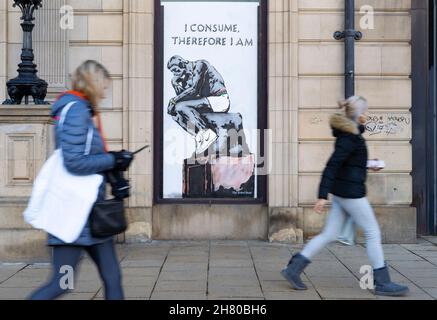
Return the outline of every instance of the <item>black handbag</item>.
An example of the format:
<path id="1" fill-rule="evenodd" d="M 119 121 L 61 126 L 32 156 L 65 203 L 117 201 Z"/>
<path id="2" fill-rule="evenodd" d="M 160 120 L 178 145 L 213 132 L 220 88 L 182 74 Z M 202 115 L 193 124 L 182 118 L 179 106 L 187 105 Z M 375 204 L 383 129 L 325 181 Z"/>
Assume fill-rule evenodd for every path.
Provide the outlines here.
<path id="1" fill-rule="evenodd" d="M 106 237 L 113 236 L 123 232 L 127 229 L 127 223 L 124 210 L 124 200 L 115 198 L 109 200 L 97 201 L 94 206 L 90 215 L 90 221 L 91 233 L 93 237 L 101 238 Z"/>

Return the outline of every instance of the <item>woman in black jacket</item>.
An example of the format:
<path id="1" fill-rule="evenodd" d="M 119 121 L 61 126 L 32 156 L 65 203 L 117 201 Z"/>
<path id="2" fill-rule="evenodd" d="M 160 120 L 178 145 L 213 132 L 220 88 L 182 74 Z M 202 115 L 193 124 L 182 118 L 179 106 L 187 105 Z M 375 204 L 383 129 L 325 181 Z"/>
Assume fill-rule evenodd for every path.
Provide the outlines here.
<path id="1" fill-rule="evenodd" d="M 328 198 L 328 193 L 332 194 L 332 207 L 329 213 L 323 232 L 309 242 L 302 251 L 291 258 L 288 265 L 281 273 L 296 290 L 305 290 L 306 287 L 299 276 L 314 256 L 328 244 L 336 240 L 339 235 L 348 215 L 352 217 L 356 224 L 363 229 L 366 240 L 367 254 L 374 270 L 375 294 L 381 295 L 396 296 L 405 295 L 408 291 L 408 287 L 399 285 L 391 282 L 387 266 L 385 262 L 381 242 L 380 230 L 373 211 L 366 197 L 367 160 L 368 154 L 365 140 L 362 135 L 366 118 L 367 106 L 367 101 L 361 97 L 354 96 L 346 100 L 339 102 L 340 107 L 345 109 L 345 114 L 335 114 L 331 117 L 330 124 L 332 128 L 334 137 L 336 137 L 335 150 L 329 160 L 323 173 L 319 189 L 318 200 L 314 208 L 317 213 L 321 213 Z M 377 167 L 370 170 L 378 171 Z"/>

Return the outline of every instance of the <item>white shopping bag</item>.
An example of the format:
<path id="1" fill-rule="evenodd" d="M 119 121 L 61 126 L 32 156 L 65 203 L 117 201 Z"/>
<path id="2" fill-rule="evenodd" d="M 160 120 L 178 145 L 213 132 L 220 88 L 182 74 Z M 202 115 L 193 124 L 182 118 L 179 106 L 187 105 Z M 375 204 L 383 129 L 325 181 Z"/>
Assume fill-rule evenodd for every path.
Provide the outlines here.
<path id="1" fill-rule="evenodd" d="M 27 208 L 24 213 L 24 220 L 35 228 L 44 230 L 54 236 L 67 243 L 73 243 L 79 236 L 86 223 L 92 208 L 98 196 L 99 187 L 103 181 L 103 176 L 96 174 L 82 176 L 74 175 L 68 172 L 65 168 L 61 149 L 57 149 L 49 159 L 45 162 L 34 183 L 31 197 Z M 66 114 L 73 103 L 64 107 L 60 121 L 60 126 L 64 122 Z M 91 144 L 92 130 L 88 135 L 86 152 L 89 152 L 89 147 Z"/>

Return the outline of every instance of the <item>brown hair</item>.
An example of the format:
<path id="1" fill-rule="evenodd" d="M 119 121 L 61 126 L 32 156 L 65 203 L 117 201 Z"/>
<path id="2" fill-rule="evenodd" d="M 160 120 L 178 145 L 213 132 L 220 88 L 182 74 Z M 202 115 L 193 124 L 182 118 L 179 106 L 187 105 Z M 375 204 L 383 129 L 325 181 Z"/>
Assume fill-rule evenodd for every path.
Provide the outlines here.
<path id="1" fill-rule="evenodd" d="M 92 60 L 87 60 L 80 65 L 74 72 L 72 75 L 72 89 L 81 93 L 84 94 L 89 101 L 94 111 L 97 111 L 97 106 L 102 95 L 104 90 L 104 84 L 105 80 L 109 80 L 110 76 L 108 71 L 103 65 L 96 61 Z"/>

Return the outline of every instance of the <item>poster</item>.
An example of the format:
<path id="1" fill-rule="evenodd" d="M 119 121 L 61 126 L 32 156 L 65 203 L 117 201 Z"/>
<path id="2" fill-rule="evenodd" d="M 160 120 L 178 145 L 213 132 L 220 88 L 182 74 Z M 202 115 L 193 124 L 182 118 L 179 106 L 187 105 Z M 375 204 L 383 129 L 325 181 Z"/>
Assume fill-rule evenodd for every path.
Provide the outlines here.
<path id="1" fill-rule="evenodd" d="M 256 198 L 257 192 L 256 166 L 258 117 L 258 13 L 259 3 L 255 1 L 222 1 L 218 2 L 204 1 L 162 1 L 163 11 L 163 104 L 162 108 L 163 122 L 163 156 L 162 171 L 163 177 L 162 194 L 164 199 L 205 198 Z"/>

